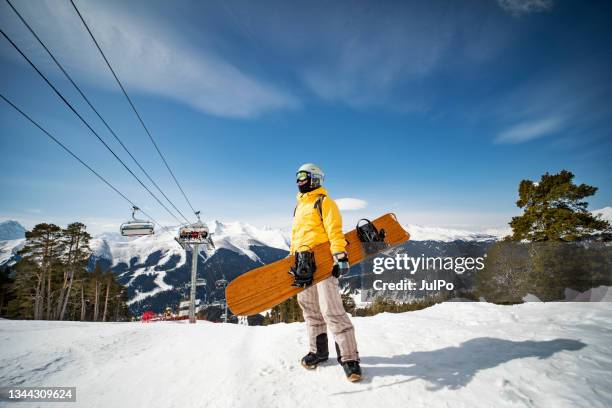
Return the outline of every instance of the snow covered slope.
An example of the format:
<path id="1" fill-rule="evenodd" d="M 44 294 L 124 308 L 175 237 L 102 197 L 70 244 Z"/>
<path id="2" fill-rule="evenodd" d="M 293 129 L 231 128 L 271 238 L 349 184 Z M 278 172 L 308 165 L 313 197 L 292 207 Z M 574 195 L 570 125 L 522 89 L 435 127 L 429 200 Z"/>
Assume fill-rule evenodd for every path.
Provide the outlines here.
<path id="1" fill-rule="evenodd" d="M 19 238 L 21 239 L 5 240 L 0 240 L 0 265 L 8 264 L 9 265 L 15 262 L 15 256 L 17 252 L 24 246 L 25 242 L 25 238 Z"/>
<path id="2" fill-rule="evenodd" d="M 361 383 L 349 383 L 332 357 L 327 363 L 312 371 L 304 370 L 297 361 L 307 350 L 305 324 L 299 323 L 252 327 L 201 322 L 195 325 L 172 322 L 146 324 L 134 323 L 91 323 L 0 320 L 0 384 L 30 386 L 77 386 L 77 402 L 65 405 L 72 407 L 195 407 L 369 407 L 569 407 L 602 408 L 612 406 L 609 378 L 612 367 L 612 303 L 535 303 L 512 306 L 499 306 L 483 303 L 445 303 L 422 311 L 354 319 L 365 378 Z"/>

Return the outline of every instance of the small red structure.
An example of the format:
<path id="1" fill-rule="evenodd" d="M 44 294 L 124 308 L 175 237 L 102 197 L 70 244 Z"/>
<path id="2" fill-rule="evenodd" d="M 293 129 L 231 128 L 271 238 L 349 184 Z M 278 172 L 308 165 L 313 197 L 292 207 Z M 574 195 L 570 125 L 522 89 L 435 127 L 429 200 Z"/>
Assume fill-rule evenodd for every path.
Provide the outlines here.
<path id="1" fill-rule="evenodd" d="M 149 311 L 145 311 L 141 317 L 141 322 L 146 323 L 150 323 L 155 316 L 155 314 L 153 311 L 147 310 Z"/>

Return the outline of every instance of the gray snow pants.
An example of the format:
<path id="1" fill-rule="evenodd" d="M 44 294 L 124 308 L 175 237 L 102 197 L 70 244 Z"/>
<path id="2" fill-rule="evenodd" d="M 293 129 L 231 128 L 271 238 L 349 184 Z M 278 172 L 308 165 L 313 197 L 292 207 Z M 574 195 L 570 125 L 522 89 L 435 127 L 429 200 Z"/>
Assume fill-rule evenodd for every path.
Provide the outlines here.
<path id="1" fill-rule="evenodd" d="M 344 309 L 339 291 L 338 279 L 332 276 L 316 284 L 297 294 L 298 303 L 302 309 L 307 328 L 309 339 L 310 352 L 317 352 L 316 337 L 321 334 L 327 332 L 328 325 L 340 350 L 343 362 L 350 361 L 359 360 L 356 341 L 355 337 L 354 328 Z"/>

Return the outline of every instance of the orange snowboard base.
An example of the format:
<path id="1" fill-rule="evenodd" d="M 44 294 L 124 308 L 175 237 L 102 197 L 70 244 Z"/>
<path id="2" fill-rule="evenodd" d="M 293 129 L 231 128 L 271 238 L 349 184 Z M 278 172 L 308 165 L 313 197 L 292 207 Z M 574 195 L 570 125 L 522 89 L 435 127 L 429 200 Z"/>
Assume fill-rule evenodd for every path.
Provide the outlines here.
<path id="1" fill-rule="evenodd" d="M 295 257 L 291 256 L 269 264 L 256 268 L 234 279 L 226 288 L 226 295 L 227 305 L 236 316 L 246 316 L 256 314 L 271 308 L 290 298 L 305 289 L 292 286 L 293 278 L 288 272 L 295 262 Z M 386 214 L 372 221 L 378 230 L 384 229 L 386 234 L 385 239 L 388 248 L 401 244 L 409 239 L 409 234 L 402 228 L 394 214 Z M 329 243 L 323 243 L 313 248 L 316 265 L 313 285 L 331 276 L 333 265 L 333 261 Z M 350 263 L 354 265 L 376 254 L 376 253 L 365 254 L 356 229 L 344 234 L 348 244 L 346 249 Z"/>

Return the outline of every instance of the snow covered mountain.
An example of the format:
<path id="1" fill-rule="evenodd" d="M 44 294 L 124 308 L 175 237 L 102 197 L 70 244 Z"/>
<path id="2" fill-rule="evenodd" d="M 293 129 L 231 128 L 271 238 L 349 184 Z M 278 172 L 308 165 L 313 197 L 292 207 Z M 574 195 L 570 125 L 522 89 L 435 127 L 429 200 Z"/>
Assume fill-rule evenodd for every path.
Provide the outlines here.
<path id="1" fill-rule="evenodd" d="M 92 270 L 97 263 L 104 268 L 111 268 L 115 274 L 118 281 L 127 287 L 130 307 L 136 314 L 148 309 L 160 311 L 167 306 L 175 306 L 186 291 L 185 285 L 190 280 L 191 268 L 191 252 L 186 253 L 174 239 L 178 234 L 178 227 L 157 231 L 155 235 L 133 238 L 126 238 L 117 233 L 106 233 L 94 238 L 90 245 L 93 251 L 89 266 Z M 209 300 L 222 299 L 223 291 L 214 287 L 214 281 L 224 278 L 230 280 L 251 269 L 284 258 L 289 248 L 289 239 L 281 230 L 261 228 L 239 222 L 224 223 L 214 220 L 207 223 L 213 235 L 215 249 L 200 248 L 198 262 L 198 278 L 206 278 L 207 286 L 198 288 L 198 298 Z"/>
<path id="2" fill-rule="evenodd" d="M 480 242 L 497 240 L 510 233 L 510 230 L 502 229 L 497 230 L 491 229 L 480 232 L 469 231 L 465 230 L 436 227 L 416 225 L 417 224 L 408 224 L 403 226 L 410 234 L 410 239 L 414 241 L 437 241 L 442 242 L 465 241 L 475 241 Z"/>
<path id="3" fill-rule="evenodd" d="M 104 233 L 93 238 L 90 243 L 92 255 L 89 261 L 89 269 L 93 270 L 97 263 L 104 269 L 111 268 L 120 283 L 127 287 L 130 306 L 133 312 L 138 314 L 147 309 L 161 311 L 167 306 L 176 306 L 186 292 L 185 284 L 190 280 L 191 262 L 191 253 L 186 253 L 174 239 L 178 234 L 178 226 L 164 230 L 158 230 L 154 235 L 134 238 L 126 238 L 117 233 Z M 223 291 L 215 288 L 214 281 L 224 278 L 230 280 L 251 269 L 277 260 L 286 256 L 289 248 L 289 238 L 281 229 L 259 228 L 240 222 L 222 222 L 214 220 L 207 223 L 212 233 L 216 248 L 214 250 L 201 248 L 198 261 L 198 277 L 206 279 L 208 286 L 198 288 L 198 299 L 217 300 L 223 298 Z M 22 233 L 22 238 L 7 240 L 0 240 L 0 266 L 12 266 L 17 260 L 16 252 L 23 247 L 25 240 Z M 9 222 L 5 231 L 19 231 L 17 222 Z"/>
<path id="4" fill-rule="evenodd" d="M 407 224 L 403 226 L 410 233 L 412 241 L 438 241 L 442 242 L 465 241 L 473 241 L 482 242 L 499 240 L 505 236 L 510 235 L 512 231 L 508 226 L 501 228 L 491 228 L 480 231 L 473 231 L 433 226 L 426 226 L 415 224 Z M 591 213 L 609 222 L 612 223 L 612 206 L 608 206 L 595 210 Z"/>
<path id="5" fill-rule="evenodd" d="M 444 303 L 420 311 L 396 314 L 384 313 L 371 317 L 353 318 L 364 376 L 361 383 L 349 383 L 336 361 L 332 342 L 330 359 L 315 370 L 307 371 L 300 366 L 299 358 L 307 352 L 305 323 L 281 324 L 251 327 L 232 324 L 161 322 L 151 324 L 0 320 L 0 383 L 9 386 L 37 385 L 44 386 L 71 385 L 77 388 L 77 402 L 68 404 L 75 407 L 321 407 L 328 406 L 351 407 L 560 407 L 604 408 L 612 406 L 609 376 L 612 371 L 612 346 L 609 329 L 612 325 L 612 303 L 558 303 L 550 302 L 505 306 L 483 303 Z"/>
<path id="6" fill-rule="evenodd" d="M 612 206 L 608 206 L 597 210 L 592 211 L 593 214 L 601 216 L 602 219 L 606 220 L 611 223 L 612 223 Z"/>
<path id="7" fill-rule="evenodd" d="M 0 240 L 13 240 L 25 238 L 25 234 L 26 230 L 19 222 L 11 220 L 0 222 Z"/>
<path id="8" fill-rule="evenodd" d="M 10 266 L 17 261 L 17 252 L 22 248 L 25 243 L 25 238 L 19 238 L 21 239 L 5 240 L 0 240 L 0 266 L 7 265 L 5 266 Z"/>
<path id="9" fill-rule="evenodd" d="M 126 238 L 117 233 L 105 233 L 93 238 L 90 244 L 93 252 L 89 265 L 91 271 L 97 263 L 104 269 L 111 268 L 116 275 L 118 281 L 127 287 L 131 310 L 136 314 L 149 309 L 160 311 L 167 306 L 175 306 L 185 293 L 185 285 L 190 279 L 191 254 L 184 251 L 174 239 L 178 228 L 171 228 L 167 230 L 158 230 L 155 235 L 136 238 Z M 289 238 L 287 232 L 279 229 L 259 228 L 240 222 L 222 222 L 213 220 L 208 222 L 216 246 L 215 250 L 201 249 L 198 262 L 198 277 L 206 279 L 209 286 L 197 288 L 198 298 L 213 301 L 223 298 L 223 291 L 214 287 L 214 281 L 223 278 L 230 280 L 251 269 L 285 257 L 289 247 Z M 411 240 L 399 249 L 415 256 L 482 256 L 495 241 L 508 234 L 508 230 L 490 230 L 479 232 L 409 224 L 404 226 L 411 235 Z M 16 261 L 16 252 L 24 245 L 24 238 L 0 241 L 0 265 L 10 265 Z M 460 276 L 454 275 L 459 287 L 471 287 L 474 278 L 473 274 L 467 273 Z M 612 221 L 612 207 L 606 207 L 593 212 Z M 350 286 L 357 288 L 357 284 L 348 279 Z M 13 221 L 7 225 L 19 224 Z"/>

